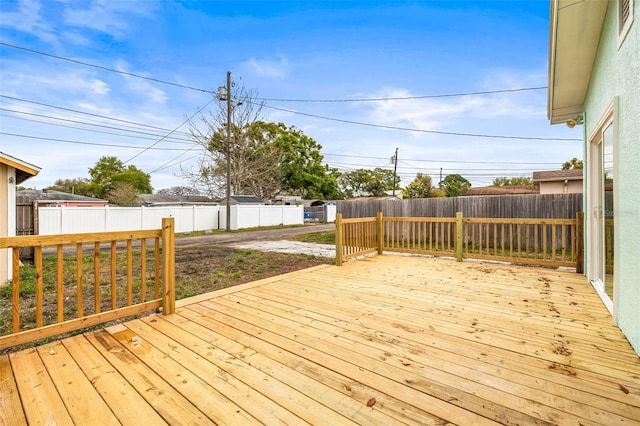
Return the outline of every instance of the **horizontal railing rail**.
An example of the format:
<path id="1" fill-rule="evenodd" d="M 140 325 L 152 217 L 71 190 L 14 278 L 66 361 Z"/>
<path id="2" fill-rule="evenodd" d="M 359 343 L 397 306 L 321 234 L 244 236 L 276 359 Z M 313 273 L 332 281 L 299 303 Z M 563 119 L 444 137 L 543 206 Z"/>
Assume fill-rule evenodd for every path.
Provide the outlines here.
<path id="1" fill-rule="evenodd" d="M 79 329 L 162 308 L 164 315 L 175 312 L 175 281 L 174 218 L 164 218 L 161 229 L 141 231 L 131 231 L 39 236 L 0 237 L 0 249 L 12 249 L 12 278 L 7 287 L 1 288 L 3 298 L 10 294 L 11 327 L 0 334 L 0 349 L 74 331 Z M 20 247 L 34 247 L 34 264 L 32 268 L 20 264 L 19 251 Z M 140 249 L 134 253 L 134 241 L 139 242 Z M 27 268 L 32 274 L 25 277 Z M 5 303 L 2 309 L 6 309 L 9 304 Z M 151 249 L 147 246 L 153 241 Z"/>
<path id="2" fill-rule="evenodd" d="M 453 218 L 397 217 L 384 217 L 379 212 L 376 218 L 344 219 L 338 213 L 336 224 L 336 262 L 339 266 L 344 260 L 375 252 L 381 255 L 384 251 L 456 257 L 460 261 L 465 258 L 504 261 L 514 263 L 574 267 L 581 273 L 583 240 L 582 212 L 574 219 L 464 218 L 460 212 Z"/>
<path id="3" fill-rule="evenodd" d="M 468 258 L 496 260 L 502 260 L 515 263 L 573 267 L 576 266 L 577 241 L 576 236 L 576 219 L 519 219 L 463 218 L 463 257 Z"/>

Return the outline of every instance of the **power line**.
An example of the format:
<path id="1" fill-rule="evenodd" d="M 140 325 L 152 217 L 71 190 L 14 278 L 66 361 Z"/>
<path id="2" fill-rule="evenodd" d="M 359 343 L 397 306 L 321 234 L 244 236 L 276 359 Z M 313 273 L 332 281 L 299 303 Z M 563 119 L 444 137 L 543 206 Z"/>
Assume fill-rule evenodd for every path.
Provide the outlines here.
<path id="1" fill-rule="evenodd" d="M 192 119 L 195 115 L 199 113 L 216 99 L 214 96 L 207 104 L 205 104 L 202 108 L 198 108 L 198 110 L 180 124 L 166 135 L 161 138 L 157 141 L 130 158 L 123 163 L 126 164 L 132 160 L 136 158 L 148 150 L 153 148 L 156 145 L 161 142 L 168 137 L 174 132 Z"/>
<path id="2" fill-rule="evenodd" d="M 123 145 L 103 143 L 94 142 L 78 141 L 62 139 L 42 137 L 30 135 L 15 134 L 15 133 L 0 132 L 0 135 L 11 136 L 15 137 L 33 139 L 42 140 L 46 140 L 58 142 L 76 144 L 98 146 L 102 146 L 122 148 L 131 149 L 151 149 L 165 151 L 184 151 L 184 148 L 162 148 L 158 147 L 152 148 L 147 148 L 143 146 L 137 146 Z"/>
<path id="3" fill-rule="evenodd" d="M 89 63 L 69 58 L 51 54 L 39 51 L 2 42 L 0 42 L 0 45 L 7 47 L 25 51 L 64 61 L 70 62 L 111 72 L 147 80 L 159 83 L 178 87 L 206 93 L 215 94 L 216 92 L 205 89 L 195 87 L 166 81 L 151 77 L 144 76 L 99 65 Z"/>
<path id="4" fill-rule="evenodd" d="M 10 99 L 11 100 L 33 104 L 47 107 L 81 114 L 95 117 L 124 123 L 148 128 L 160 130 L 164 132 L 171 129 L 161 128 L 161 127 L 144 124 L 131 121 L 102 115 L 68 108 L 45 103 L 24 99 L 1 94 L 0 93 L 0 98 Z M 185 132 L 178 132 L 181 134 L 189 136 L 189 134 Z"/>
<path id="5" fill-rule="evenodd" d="M 375 101 L 406 100 L 450 97 L 469 96 L 504 93 L 540 90 L 547 89 L 547 86 L 532 87 L 486 91 L 480 91 L 460 93 L 427 95 L 422 95 L 403 97 L 360 98 L 352 99 L 294 99 L 272 98 L 255 98 L 256 100 L 282 102 L 311 102 L 326 103 L 349 102 L 370 102 Z M 111 68 L 99 65 L 73 59 L 7 43 L 0 42 L 0 45 L 7 47 L 32 53 L 85 66 L 103 70 L 159 83 L 210 94 L 215 94 L 218 92 L 183 84 L 177 83 Z"/>
<path id="6" fill-rule="evenodd" d="M 65 125 L 48 121 L 31 119 L 3 114 L 5 117 L 34 122 L 51 125 L 58 127 L 64 127 L 78 130 L 115 135 L 132 138 L 147 139 L 155 139 L 160 135 L 135 130 L 131 130 L 124 128 L 97 124 L 88 122 L 57 117 L 3 108 L 0 108 L 0 111 L 5 111 L 20 114 L 44 118 L 52 120 L 57 120 L 84 125 L 116 130 L 143 135 L 154 136 L 153 138 L 142 136 L 117 133 L 102 131 L 75 126 Z M 191 142 L 181 138 L 172 137 L 168 142 L 186 144 L 190 144 Z"/>
<path id="7" fill-rule="evenodd" d="M 458 132 L 449 132 L 433 130 L 419 129 L 385 125 L 361 122 L 330 117 L 323 116 L 286 109 L 263 104 L 264 107 L 276 110 L 305 116 L 344 123 L 371 127 L 416 132 L 434 134 L 448 135 L 468 137 L 474 137 L 500 139 L 534 140 L 545 141 L 582 141 L 582 139 L 570 138 L 558 138 L 536 137 L 515 136 L 501 135 L 478 134 Z"/>
<path id="8" fill-rule="evenodd" d="M 534 87 L 486 91 L 481 91 L 461 93 L 428 95 L 421 95 L 401 97 L 360 98 L 344 99 L 294 99 L 272 98 L 256 98 L 254 99 L 264 101 L 283 102 L 317 103 L 332 103 L 355 102 L 393 101 L 396 100 L 408 100 L 451 97 L 470 96 L 478 95 L 493 94 L 529 91 L 547 89 L 547 86 L 540 86 Z"/>
<path id="9" fill-rule="evenodd" d="M 554 165 L 558 162 L 510 162 L 488 161 L 472 161 L 450 160 L 435 160 L 415 159 L 411 159 L 411 161 L 425 162 L 444 163 L 481 164 L 494 164 L 517 165 L 525 165 L 529 164 L 534 165 Z M 377 157 L 354 155 L 341 154 L 323 153 L 323 156 L 333 156 L 353 158 L 374 159 L 386 160 L 386 157 Z"/>
<path id="10" fill-rule="evenodd" d="M 152 174 L 165 169 L 174 167 L 175 166 L 182 163 L 193 159 L 198 157 L 200 155 L 193 156 L 175 163 L 173 164 L 169 164 L 172 163 L 183 155 L 190 151 L 198 145 L 199 144 L 194 144 L 192 147 L 160 166 L 153 170 L 147 173 Z"/>

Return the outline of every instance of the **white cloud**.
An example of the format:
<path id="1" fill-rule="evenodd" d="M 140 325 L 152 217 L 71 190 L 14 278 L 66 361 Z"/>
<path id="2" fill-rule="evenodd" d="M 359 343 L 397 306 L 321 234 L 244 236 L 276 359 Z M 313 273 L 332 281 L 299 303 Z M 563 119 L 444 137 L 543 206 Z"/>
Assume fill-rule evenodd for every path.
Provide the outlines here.
<path id="1" fill-rule="evenodd" d="M 123 37 L 129 25 L 128 23 L 131 19 L 131 15 L 150 16 L 157 7 L 157 3 L 153 1 L 132 2 L 116 1 L 95 0 L 90 2 L 78 2 L 78 7 L 68 4 L 63 14 L 65 23 L 72 26 L 91 29 L 111 35 L 117 38 Z"/>
<path id="2" fill-rule="evenodd" d="M 257 59 L 252 57 L 243 64 L 243 67 L 247 68 L 258 77 L 269 78 L 284 78 L 289 74 L 290 66 L 287 59 L 284 55 L 277 55 L 277 59 Z"/>
<path id="3" fill-rule="evenodd" d="M 40 2 L 36 0 L 20 0 L 16 11 L 11 12 L 3 10 L 0 22 L 0 27 L 9 27 L 19 31 L 31 34 L 44 41 L 55 44 L 57 40 L 53 27 L 41 17 L 41 11 L 42 7 Z M 9 8 L 7 5 L 3 5 L 3 9 Z"/>

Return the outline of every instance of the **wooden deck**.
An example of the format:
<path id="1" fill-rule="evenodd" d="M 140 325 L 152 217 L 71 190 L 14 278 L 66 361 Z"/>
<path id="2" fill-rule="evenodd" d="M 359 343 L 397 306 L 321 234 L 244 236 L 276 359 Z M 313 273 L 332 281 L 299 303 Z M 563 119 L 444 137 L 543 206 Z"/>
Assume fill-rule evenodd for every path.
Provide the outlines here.
<path id="1" fill-rule="evenodd" d="M 179 302 L 176 315 L 155 315 L 0 357 L 0 424 L 132 424 L 251 424 L 394 425 L 458 424 L 462 425 L 505 424 L 619 425 L 640 424 L 640 360 L 618 329 L 611 325 L 610 316 L 593 290 L 579 274 L 553 270 L 404 256 L 384 255 L 348 263 L 341 267 L 322 266 L 228 289 Z"/>

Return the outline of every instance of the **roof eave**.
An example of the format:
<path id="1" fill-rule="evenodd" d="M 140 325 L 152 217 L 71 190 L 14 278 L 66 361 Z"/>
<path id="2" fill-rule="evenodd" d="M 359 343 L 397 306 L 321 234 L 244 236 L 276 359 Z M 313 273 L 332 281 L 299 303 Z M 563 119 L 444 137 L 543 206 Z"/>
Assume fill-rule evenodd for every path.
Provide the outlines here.
<path id="1" fill-rule="evenodd" d="M 584 111 L 583 103 L 587 92 L 600 37 L 602 27 L 607 8 L 607 2 L 575 2 L 575 0 L 551 0 L 549 46 L 548 93 L 547 114 L 551 124 L 558 124 L 577 117 Z"/>
<path id="2" fill-rule="evenodd" d="M 36 176 L 40 172 L 41 168 L 29 163 L 4 153 L 0 152 L 0 161 L 1 163 L 13 168 L 16 170 L 16 183 L 20 184 L 31 177 Z"/>

